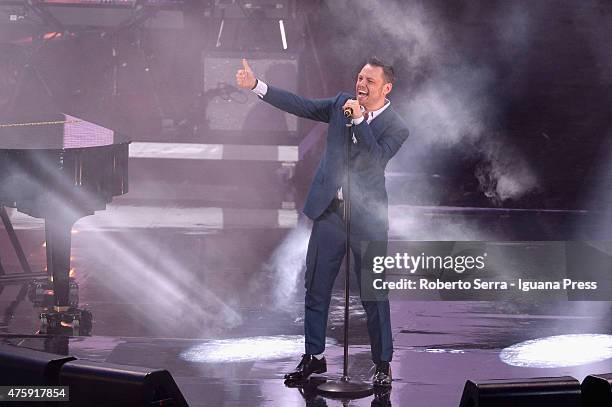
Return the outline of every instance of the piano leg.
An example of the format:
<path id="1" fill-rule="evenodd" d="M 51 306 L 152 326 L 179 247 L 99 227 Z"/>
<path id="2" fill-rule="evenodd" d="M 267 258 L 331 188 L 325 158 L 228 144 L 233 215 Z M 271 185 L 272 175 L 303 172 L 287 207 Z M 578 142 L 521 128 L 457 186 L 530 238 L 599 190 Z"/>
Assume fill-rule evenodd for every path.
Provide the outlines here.
<path id="1" fill-rule="evenodd" d="M 60 217 L 55 219 L 45 218 L 45 224 L 46 246 L 47 264 L 48 272 L 53 278 L 53 285 L 55 301 L 55 311 L 61 312 L 66 311 L 70 308 L 69 293 L 69 280 L 71 245 L 71 230 L 76 219 L 72 220 Z"/>

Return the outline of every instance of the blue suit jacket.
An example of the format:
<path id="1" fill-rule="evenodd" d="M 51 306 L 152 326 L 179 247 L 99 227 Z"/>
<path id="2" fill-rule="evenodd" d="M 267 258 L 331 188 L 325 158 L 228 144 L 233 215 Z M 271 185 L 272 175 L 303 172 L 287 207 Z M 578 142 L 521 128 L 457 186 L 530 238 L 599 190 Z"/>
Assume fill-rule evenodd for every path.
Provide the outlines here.
<path id="1" fill-rule="evenodd" d="M 367 235 L 386 233 L 388 226 L 388 203 L 384 173 L 387 163 L 397 152 L 410 133 L 407 126 L 400 116 L 390 106 L 368 124 L 365 119 L 358 125 L 351 127 L 357 142 L 351 145 L 351 174 L 350 178 L 351 210 L 351 232 Z M 304 213 L 313 220 L 322 215 L 333 199 L 341 185 L 346 192 L 345 162 L 346 144 L 350 138 L 346 125 L 348 121 L 343 114 L 342 107 L 347 100 L 355 96 L 340 92 L 335 98 L 319 99 L 308 99 L 269 85 L 263 100 L 278 108 L 301 117 L 324 122 L 329 124 L 326 146 L 305 203 Z"/>

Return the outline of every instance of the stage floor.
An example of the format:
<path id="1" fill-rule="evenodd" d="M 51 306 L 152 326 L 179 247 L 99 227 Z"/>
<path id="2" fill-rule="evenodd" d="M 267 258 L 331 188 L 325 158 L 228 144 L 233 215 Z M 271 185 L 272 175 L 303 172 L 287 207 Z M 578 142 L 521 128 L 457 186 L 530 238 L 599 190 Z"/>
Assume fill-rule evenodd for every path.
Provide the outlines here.
<path id="1" fill-rule="evenodd" d="M 80 304 L 94 314 L 93 336 L 55 336 L 35 335 L 40 328 L 36 309 L 28 299 L 18 296 L 22 285 L 5 285 L 0 293 L 1 341 L 24 347 L 72 355 L 83 359 L 169 370 L 191 406 L 366 406 L 457 407 L 466 379 L 523 378 L 571 375 L 581 381 L 587 374 L 612 372 L 611 305 L 607 302 L 535 302 L 391 301 L 395 353 L 392 365 L 394 379 L 392 392 L 345 403 L 321 397 L 312 387 L 288 388 L 283 383 L 282 374 L 294 368 L 303 350 L 303 290 L 301 266 L 308 236 L 308 225 L 291 226 L 235 228 L 150 226 L 123 228 L 75 228 L 72 253 L 76 279 L 80 287 Z M 369 381 L 372 372 L 365 318 L 357 296 L 351 294 L 350 377 Z M 327 348 L 328 378 L 337 378 L 342 371 L 342 272 L 338 279 L 331 308 Z M 33 266 L 44 267 L 43 231 L 37 226 L 17 229 Z M 506 348 L 528 341 L 542 339 L 547 353 L 536 355 Z M 592 343 L 603 343 L 603 349 L 592 349 Z M 4 253 L 9 250 L 5 240 L 2 244 Z M 2 262 L 12 263 L 6 254 Z"/>

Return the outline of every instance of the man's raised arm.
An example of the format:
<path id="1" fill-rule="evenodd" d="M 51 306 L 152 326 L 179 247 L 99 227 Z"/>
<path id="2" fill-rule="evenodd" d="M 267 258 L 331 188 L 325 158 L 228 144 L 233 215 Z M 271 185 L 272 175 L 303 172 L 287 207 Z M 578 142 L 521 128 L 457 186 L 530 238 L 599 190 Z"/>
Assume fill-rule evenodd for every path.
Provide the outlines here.
<path id="1" fill-rule="evenodd" d="M 243 67 L 236 72 L 236 82 L 238 87 L 251 90 L 268 103 L 286 112 L 308 119 L 325 122 L 329 122 L 335 98 L 321 99 L 308 99 L 287 91 L 268 85 L 262 81 L 257 79 L 247 60 L 243 58 L 242 63 Z"/>

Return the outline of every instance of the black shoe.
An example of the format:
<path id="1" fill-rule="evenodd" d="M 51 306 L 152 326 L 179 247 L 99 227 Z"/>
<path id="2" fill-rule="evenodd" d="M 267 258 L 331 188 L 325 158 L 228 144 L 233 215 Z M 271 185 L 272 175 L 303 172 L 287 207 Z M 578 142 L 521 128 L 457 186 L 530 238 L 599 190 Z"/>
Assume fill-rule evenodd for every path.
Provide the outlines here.
<path id="1" fill-rule="evenodd" d="M 327 370 L 326 360 L 324 357 L 319 360 L 312 355 L 304 354 L 302 358 L 295 371 L 285 374 L 284 378 L 288 381 L 293 381 L 306 380 L 311 374 L 316 373 L 325 373 Z"/>
<path id="2" fill-rule="evenodd" d="M 376 370 L 373 379 L 373 385 L 376 387 L 391 387 L 392 378 L 391 369 L 389 362 L 379 362 L 376 366 Z"/>
<path id="3" fill-rule="evenodd" d="M 374 393 L 374 397 L 372 400 L 370 407 L 392 407 L 390 395 L 392 391 L 390 387 L 377 387 Z"/>

